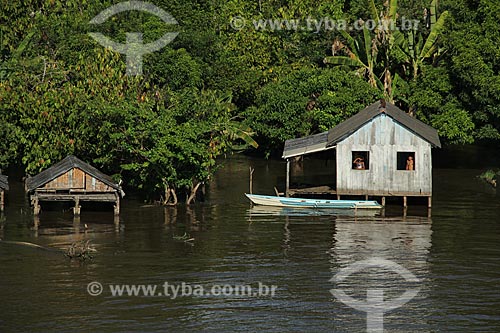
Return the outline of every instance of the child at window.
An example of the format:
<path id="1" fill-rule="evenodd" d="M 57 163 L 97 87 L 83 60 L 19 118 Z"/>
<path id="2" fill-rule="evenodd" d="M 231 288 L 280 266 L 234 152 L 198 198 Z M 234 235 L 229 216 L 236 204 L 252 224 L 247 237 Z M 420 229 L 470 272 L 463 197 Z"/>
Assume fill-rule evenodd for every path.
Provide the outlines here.
<path id="1" fill-rule="evenodd" d="M 406 170 L 413 171 L 414 169 L 414 161 L 412 157 L 413 156 L 409 156 L 406 162 Z"/>
<path id="2" fill-rule="evenodd" d="M 353 161 L 354 167 L 354 169 L 361 170 L 365 170 L 365 166 L 364 159 L 362 157 L 358 157 Z"/>

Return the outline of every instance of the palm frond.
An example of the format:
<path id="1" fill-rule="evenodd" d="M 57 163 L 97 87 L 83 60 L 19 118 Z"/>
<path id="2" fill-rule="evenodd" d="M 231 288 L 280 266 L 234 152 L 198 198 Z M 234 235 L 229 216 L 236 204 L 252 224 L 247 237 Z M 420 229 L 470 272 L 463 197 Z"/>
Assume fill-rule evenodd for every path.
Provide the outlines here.
<path id="1" fill-rule="evenodd" d="M 396 0 L 392 0 L 390 1 L 389 10 L 389 16 L 391 20 L 396 20 L 397 11 L 398 7 L 398 1 Z"/>
<path id="2" fill-rule="evenodd" d="M 370 35 L 370 33 L 367 27 L 365 26 L 363 29 L 364 41 L 364 45 L 366 57 L 367 64 L 369 67 L 372 62 L 372 56 L 371 52 L 372 48 L 372 38 Z"/>
<path id="3" fill-rule="evenodd" d="M 444 28 L 445 22 L 449 15 L 449 11 L 444 11 L 440 16 L 436 23 L 432 27 L 431 31 L 421 51 L 420 55 L 420 59 L 425 59 L 431 57 L 433 48 L 437 40 Z"/>
<path id="4" fill-rule="evenodd" d="M 378 26 L 379 20 L 380 20 L 378 11 L 375 5 L 374 0 L 368 0 L 368 3 L 372 18 L 373 19 L 374 19 Z"/>

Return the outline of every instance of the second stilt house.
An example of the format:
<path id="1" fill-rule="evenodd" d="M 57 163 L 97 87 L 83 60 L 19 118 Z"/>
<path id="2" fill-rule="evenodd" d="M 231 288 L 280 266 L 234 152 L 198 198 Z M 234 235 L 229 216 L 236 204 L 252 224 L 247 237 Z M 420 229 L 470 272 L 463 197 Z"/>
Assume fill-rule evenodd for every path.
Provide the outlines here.
<path id="1" fill-rule="evenodd" d="M 120 198 L 125 195 L 120 186 L 109 177 L 94 167 L 82 161 L 76 157 L 70 155 L 37 175 L 26 179 L 26 191 L 31 194 L 31 202 L 34 208 L 35 215 L 39 214 L 41 209 L 40 202 L 49 201 L 71 201 L 75 203 L 74 214 L 80 215 L 80 201 L 97 202 L 109 202 L 114 204 L 114 213 L 118 216 L 120 209 Z"/>

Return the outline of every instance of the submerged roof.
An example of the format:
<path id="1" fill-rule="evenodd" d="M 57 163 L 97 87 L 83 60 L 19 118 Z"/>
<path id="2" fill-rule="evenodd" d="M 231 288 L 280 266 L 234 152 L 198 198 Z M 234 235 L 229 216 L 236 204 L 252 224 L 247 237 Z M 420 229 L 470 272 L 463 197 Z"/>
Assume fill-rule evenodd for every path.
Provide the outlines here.
<path id="1" fill-rule="evenodd" d="M 328 136 L 328 146 L 332 146 L 348 137 L 370 121 L 382 113 L 384 113 L 393 119 L 399 124 L 428 142 L 435 147 L 441 147 L 441 145 L 437 130 L 417 119 L 409 115 L 391 103 L 386 103 L 385 109 L 380 102 L 376 102 L 364 109 L 345 121 L 341 123 L 329 131 Z"/>
<path id="2" fill-rule="evenodd" d="M 293 139 L 286 141 L 283 153 L 283 158 L 288 158 L 307 154 L 317 152 L 323 151 L 335 147 L 327 147 L 328 141 L 328 131 L 325 132 L 301 138 Z"/>
<path id="3" fill-rule="evenodd" d="M 5 175 L 1 175 L 0 173 L 0 189 L 7 190 L 9 190 L 8 179 L 9 178 Z"/>
<path id="4" fill-rule="evenodd" d="M 367 107 L 330 130 L 326 132 L 321 133 L 301 138 L 286 140 L 282 158 L 288 158 L 326 150 L 334 148 L 337 143 L 348 137 L 383 112 L 399 124 L 428 142 L 434 147 L 441 147 L 441 145 L 437 130 L 417 119 L 409 115 L 391 103 L 386 103 L 385 107 L 381 107 L 381 102 L 376 102 Z"/>
<path id="5" fill-rule="evenodd" d="M 33 177 L 26 178 L 26 187 L 29 192 L 53 180 L 63 174 L 74 168 L 78 168 L 109 186 L 119 191 L 121 190 L 120 186 L 114 182 L 111 178 L 92 166 L 82 161 L 75 156 L 69 155 L 69 156 Z"/>

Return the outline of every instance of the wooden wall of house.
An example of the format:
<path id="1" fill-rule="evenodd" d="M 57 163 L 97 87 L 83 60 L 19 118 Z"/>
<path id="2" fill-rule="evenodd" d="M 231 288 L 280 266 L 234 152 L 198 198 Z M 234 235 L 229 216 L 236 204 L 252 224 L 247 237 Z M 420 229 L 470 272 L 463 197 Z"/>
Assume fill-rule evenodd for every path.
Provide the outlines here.
<path id="1" fill-rule="evenodd" d="M 382 114 L 372 120 L 350 136 L 337 144 L 337 193 L 343 194 L 402 195 L 417 195 L 430 196 L 432 192 L 432 162 L 431 147 L 429 143 L 397 123 L 387 115 Z M 397 170 L 397 152 L 415 152 L 415 171 Z M 369 170 L 353 170 L 352 166 L 353 160 L 353 151 L 369 151 Z"/>
<path id="2" fill-rule="evenodd" d="M 45 184 L 41 189 L 44 190 L 67 190 L 87 192 L 115 192 L 116 190 L 97 179 L 91 175 L 86 173 L 78 168 L 73 168 L 66 173 Z"/>

